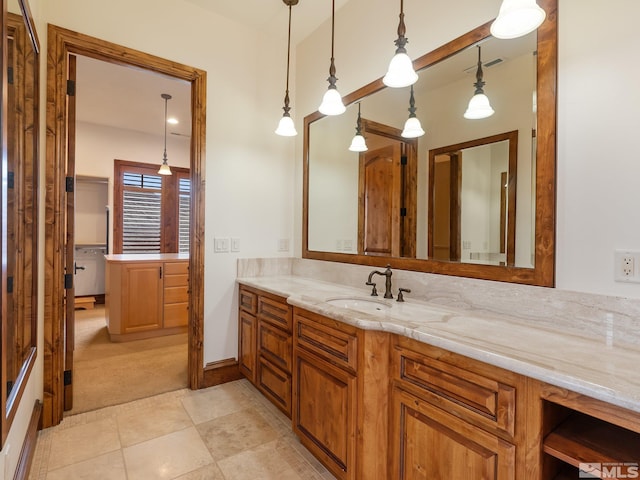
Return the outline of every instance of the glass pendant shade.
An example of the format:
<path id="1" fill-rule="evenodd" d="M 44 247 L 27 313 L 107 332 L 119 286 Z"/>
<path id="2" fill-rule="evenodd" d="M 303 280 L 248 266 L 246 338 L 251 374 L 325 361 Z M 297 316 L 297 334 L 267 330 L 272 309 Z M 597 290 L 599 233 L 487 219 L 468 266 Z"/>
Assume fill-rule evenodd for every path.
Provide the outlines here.
<path id="1" fill-rule="evenodd" d="M 336 88 L 332 88 L 330 87 L 324 95 L 321 104 L 318 109 L 322 114 L 331 116 L 334 115 L 340 115 L 346 111 L 346 107 L 345 107 L 340 94 Z"/>
<path id="2" fill-rule="evenodd" d="M 172 173 L 169 166 L 166 162 L 163 162 L 159 169 L 157 173 L 161 175 L 172 175 Z"/>
<path id="3" fill-rule="evenodd" d="M 282 136 L 296 136 L 297 132 L 294 125 L 293 119 L 287 115 L 283 115 L 279 122 L 277 129 L 275 131 L 276 134 Z"/>
<path id="4" fill-rule="evenodd" d="M 396 53 L 390 62 L 388 70 L 386 74 L 383 78 L 383 82 L 386 86 L 394 88 L 400 88 L 412 85 L 418 80 L 418 76 L 413 67 L 412 61 L 406 53 Z"/>
<path id="5" fill-rule="evenodd" d="M 538 28 L 546 18 L 546 13 L 536 2 L 536 0 L 503 0 L 498 16 L 489 29 L 494 37 L 501 39 L 510 39 L 519 37 L 527 34 Z"/>
<path id="6" fill-rule="evenodd" d="M 419 119 L 416 117 L 409 117 L 406 122 L 402 131 L 401 136 L 405 138 L 416 138 L 421 136 L 425 134 L 425 132 L 421 126 Z"/>
<path id="7" fill-rule="evenodd" d="M 481 93 L 473 96 L 470 101 L 467 109 L 464 114 L 464 118 L 471 119 L 481 119 L 489 117 L 495 113 L 495 112 L 491 106 L 488 98 L 485 94 Z"/>
<path id="8" fill-rule="evenodd" d="M 350 144 L 349 150 L 355 152 L 363 152 L 368 150 L 368 148 L 366 144 L 365 139 L 362 135 L 358 134 L 356 134 L 353 138 L 351 145 Z"/>

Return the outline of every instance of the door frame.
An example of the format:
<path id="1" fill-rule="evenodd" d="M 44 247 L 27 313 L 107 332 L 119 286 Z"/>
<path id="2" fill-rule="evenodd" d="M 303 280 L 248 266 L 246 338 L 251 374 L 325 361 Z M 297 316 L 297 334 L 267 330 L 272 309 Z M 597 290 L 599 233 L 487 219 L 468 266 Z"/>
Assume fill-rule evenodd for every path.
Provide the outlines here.
<path id="1" fill-rule="evenodd" d="M 205 182 L 206 72 L 198 69 L 49 24 L 48 29 L 46 138 L 45 186 L 45 234 L 44 337 L 43 408 L 42 423 L 44 428 L 58 424 L 62 420 L 64 403 L 64 282 L 65 222 L 65 194 L 68 121 L 66 112 L 68 59 L 69 54 L 81 55 L 124 66 L 139 68 L 191 82 L 191 113 L 192 117 L 191 158 L 191 238 L 189 262 L 189 285 L 188 368 L 189 388 L 200 389 L 204 382 L 203 346 L 204 330 L 204 234 Z"/>

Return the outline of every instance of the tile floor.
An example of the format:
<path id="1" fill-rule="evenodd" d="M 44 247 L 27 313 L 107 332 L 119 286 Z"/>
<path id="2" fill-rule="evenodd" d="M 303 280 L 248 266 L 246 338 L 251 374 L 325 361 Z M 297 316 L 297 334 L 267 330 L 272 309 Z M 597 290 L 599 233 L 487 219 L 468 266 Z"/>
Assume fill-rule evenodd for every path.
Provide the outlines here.
<path id="1" fill-rule="evenodd" d="M 40 431 L 29 480 L 67 480 L 71 479 L 104 480 L 146 480 L 157 479 L 208 480 L 326 480 L 334 478 L 299 442 L 291 430 L 290 420 L 279 411 L 245 379 L 198 391 L 183 389 L 120 405 L 66 417 L 60 425 Z"/>

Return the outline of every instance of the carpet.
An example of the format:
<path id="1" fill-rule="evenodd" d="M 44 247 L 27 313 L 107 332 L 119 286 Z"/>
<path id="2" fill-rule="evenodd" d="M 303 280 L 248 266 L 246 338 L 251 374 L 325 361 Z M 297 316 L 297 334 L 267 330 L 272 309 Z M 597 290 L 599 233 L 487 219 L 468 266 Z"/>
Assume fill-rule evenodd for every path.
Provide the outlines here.
<path id="1" fill-rule="evenodd" d="M 73 409 L 64 414 L 71 415 L 119 404 L 187 387 L 188 383 L 187 358 L 187 333 L 128 342 L 114 343 L 110 342 L 106 323 L 104 306 L 97 305 L 94 310 L 76 310 L 75 315 L 75 342 L 73 376 Z"/>

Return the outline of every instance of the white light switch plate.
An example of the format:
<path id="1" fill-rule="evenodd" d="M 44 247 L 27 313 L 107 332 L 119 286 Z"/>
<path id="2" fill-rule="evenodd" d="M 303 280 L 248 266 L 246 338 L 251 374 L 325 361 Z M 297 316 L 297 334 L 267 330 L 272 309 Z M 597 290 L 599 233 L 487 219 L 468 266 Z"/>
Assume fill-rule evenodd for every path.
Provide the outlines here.
<path id="1" fill-rule="evenodd" d="M 219 238 L 214 238 L 214 252 L 217 253 L 222 253 L 229 252 L 229 238 L 223 237 L 217 237 Z"/>

